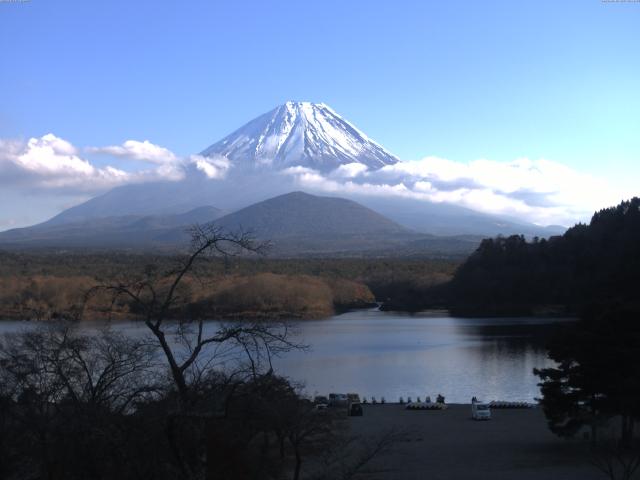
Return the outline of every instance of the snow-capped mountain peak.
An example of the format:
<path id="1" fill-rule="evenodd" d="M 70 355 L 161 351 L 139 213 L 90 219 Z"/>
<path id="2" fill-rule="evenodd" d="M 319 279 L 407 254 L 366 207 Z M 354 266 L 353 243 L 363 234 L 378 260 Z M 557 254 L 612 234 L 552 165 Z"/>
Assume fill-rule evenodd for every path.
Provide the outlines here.
<path id="1" fill-rule="evenodd" d="M 227 157 L 235 168 L 268 168 L 278 170 L 293 166 L 303 166 L 326 172 L 348 163 L 362 163 L 373 170 L 399 161 L 397 157 L 387 151 L 323 103 L 299 102 L 288 102 L 258 117 L 203 151 L 201 155 L 208 156 L 221 155 Z"/>

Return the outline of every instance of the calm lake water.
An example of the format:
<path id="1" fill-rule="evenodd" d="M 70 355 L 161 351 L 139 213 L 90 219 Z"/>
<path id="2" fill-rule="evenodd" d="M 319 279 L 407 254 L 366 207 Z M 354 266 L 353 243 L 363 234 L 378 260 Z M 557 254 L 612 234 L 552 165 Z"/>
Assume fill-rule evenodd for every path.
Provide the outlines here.
<path id="1" fill-rule="evenodd" d="M 540 318 L 458 318 L 442 313 L 407 314 L 374 310 L 358 310 L 320 320 L 302 321 L 297 324 L 297 340 L 310 346 L 307 352 L 295 351 L 273 361 L 275 371 L 303 384 L 307 393 L 318 394 L 356 392 L 370 399 L 373 394 L 378 400 L 383 396 L 389 401 L 397 401 L 399 397 L 435 396 L 441 392 L 452 403 L 468 402 L 472 396 L 488 400 L 533 401 L 539 394 L 536 377 L 532 373 L 533 368 L 553 365 L 546 357 L 543 341 L 558 323 L 571 320 Z M 146 331 L 139 323 L 123 322 L 114 325 L 132 335 L 141 335 Z M 0 333 L 17 330 L 31 324 L 25 322 L 0 322 Z M 208 329 L 215 329 L 217 322 L 208 322 Z"/>

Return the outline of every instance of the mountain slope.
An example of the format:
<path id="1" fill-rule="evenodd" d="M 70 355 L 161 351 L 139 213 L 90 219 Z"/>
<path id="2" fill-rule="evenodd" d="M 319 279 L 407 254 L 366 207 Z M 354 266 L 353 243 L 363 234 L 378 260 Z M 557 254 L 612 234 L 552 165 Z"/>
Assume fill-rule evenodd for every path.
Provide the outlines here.
<path id="1" fill-rule="evenodd" d="M 31 227 L 11 230 L 6 232 L 0 232 L 0 245 L 7 246 L 38 247 L 131 248 L 136 247 L 153 246 L 156 242 L 156 238 L 170 231 L 178 230 L 183 231 L 191 225 L 198 223 L 207 223 L 215 220 L 223 215 L 223 211 L 212 206 L 204 206 L 179 214 L 169 215 L 141 216 L 133 215 L 87 219 L 66 223 L 46 223 Z"/>
<path id="2" fill-rule="evenodd" d="M 415 232 L 356 202 L 342 198 L 311 195 L 303 192 L 292 192 L 257 203 L 218 219 L 214 223 L 228 231 L 248 230 L 260 240 L 268 240 L 271 244 L 271 254 L 277 256 L 395 256 L 466 255 L 472 252 L 480 241 L 479 237 L 439 237 Z M 176 229 L 155 240 L 168 244 L 185 244 L 189 239 L 184 229 Z"/>
<path id="3" fill-rule="evenodd" d="M 325 172 L 333 170 L 341 165 L 351 163 L 360 163 L 374 169 L 399 162 L 398 158 L 373 141 L 326 105 L 307 102 L 286 102 L 286 103 L 260 116 L 206 149 L 201 154 L 205 156 L 224 156 L 229 159 L 234 167 L 242 169 L 265 167 L 278 170 L 293 166 L 302 166 Z"/>
<path id="4" fill-rule="evenodd" d="M 224 211 L 215 207 L 209 206 L 203 206 L 195 208 L 184 213 L 164 216 L 158 215 L 144 217 L 132 223 L 129 228 L 142 229 L 152 229 L 171 228 L 192 225 L 198 223 L 208 223 L 224 216 Z"/>
<path id="5" fill-rule="evenodd" d="M 223 181 L 209 179 L 189 169 L 184 179 L 180 181 L 170 181 L 128 185 L 115 188 L 105 193 L 64 211 L 43 224 L 61 224 L 89 220 L 98 218 L 131 215 L 142 216 L 179 214 L 204 205 L 214 205 L 226 211 L 231 211 L 294 189 L 292 185 L 274 175 L 273 181 L 265 175 L 241 178 L 229 178 Z"/>
<path id="6" fill-rule="evenodd" d="M 444 203 L 434 203 L 407 198 L 369 197 L 360 196 L 353 199 L 406 227 L 419 232 L 448 236 L 453 235 L 471 235 L 490 236 L 520 234 L 530 237 L 536 236 L 545 237 L 564 233 L 566 229 L 560 226 L 553 226 L 543 227 L 504 216 L 492 215 L 480 212 L 456 205 Z"/>
<path id="7" fill-rule="evenodd" d="M 228 229 L 235 229 L 240 227 L 252 229 L 256 235 L 265 238 L 278 238 L 300 236 L 329 236 L 408 233 L 409 230 L 373 211 L 353 201 L 340 198 L 315 196 L 300 192 L 293 192 L 261 202 L 220 218 L 216 223 Z"/>
<path id="8" fill-rule="evenodd" d="M 0 247 L 19 249 L 38 247 L 58 248 L 160 250 L 177 251 L 188 246 L 190 238 L 187 228 L 195 223 L 214 223 L 229 231 L 250 230 L 258 239 L 271 241 L 271 255 L 289 257 L 310 256 L 458 256 L 470 254 L 479 242 L 480 238 L 437 237 L 414 232 L 353 201 L 341 198 L 316 196 L 300 192 L 293 192 L 260 202 L 220 218 L 221 211 L 213 207 L 200 207 L 182 214 L 159 216 L 139 216 L 133 215 L 92 219 L 66 223 L 52 223 L 0 233 Z"/>

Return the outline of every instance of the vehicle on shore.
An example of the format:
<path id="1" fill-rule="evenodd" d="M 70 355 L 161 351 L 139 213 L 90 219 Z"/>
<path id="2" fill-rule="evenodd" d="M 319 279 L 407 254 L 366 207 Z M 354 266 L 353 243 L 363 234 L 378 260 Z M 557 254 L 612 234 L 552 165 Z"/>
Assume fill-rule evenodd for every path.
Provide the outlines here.
<path id="1" fill-rule="evenodd" d="M 471 404 L 472 415 L 472 419 L 477 420 L 491 420 L 491 410 L 489 404 L 478 400 L 474 398 Z"/>
<path id="2" fill-rule="evenodd" d="M 348 409 L 348 415 L 351 416 L 363 416 L 363 410 L 362 406 L 360 402 L 350 402 Z"/>
<path id="3" fill-rule="evenodd" d="M 329 396 L 329 406 L 334 407 L 347 407 L 349 402 L 348 396 L 346 394 L 334 393 L 330 393 Z"/>
<path id="4" fill-rule="evenodd" d="M 319 404 L 329 405 L 329 399 L 325 396 L 320 395 L 316 395 L 314 398 L 314 404 L 318 405 Z"/>
<path id="5" fill-rule="evenodd" d="M 361 402 L 360 397 L 357 393 L 347 393 L 347 410 L 348 416 L 363 416 L 363 411 Z"/>

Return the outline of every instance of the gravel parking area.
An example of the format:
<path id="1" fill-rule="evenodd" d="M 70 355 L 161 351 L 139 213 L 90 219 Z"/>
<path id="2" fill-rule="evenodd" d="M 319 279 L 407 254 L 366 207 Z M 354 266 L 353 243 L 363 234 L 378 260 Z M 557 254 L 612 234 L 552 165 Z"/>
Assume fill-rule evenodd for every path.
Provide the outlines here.
<path id="1" fill-rule="evenodd" d="M 406 432 L 405 438 L 395 444 L 390 452 L 373 460 L 362 478 L 381 480 L 443 479 L 450 480 L 465 479 L 500 480 L 504 479 L 537 480 L 587 480 L 604 478 L 602 474 L 588 462 L 588 444 L 582 440 L 567 440 L 556 437 L 548 430 L 543 412 L 538 408 L 531 409 L 493 410 L 491 421 L 475 421 L 471 419 L 471 409 L 469 405 L 450 405 L 445 411 L 408 411 L 402 405 L 386 404 L 382 405 L 364 405 L 364 417 L 350 417 L 349 422 L 352 432 L 364 438 L 374 438 L 393 428 Z"/>

